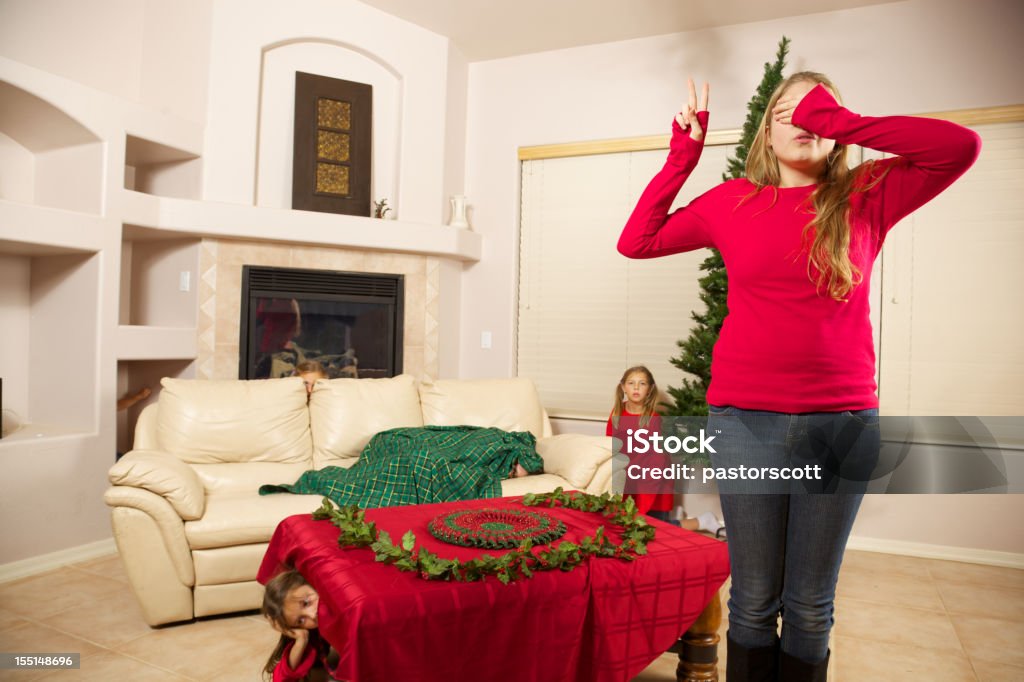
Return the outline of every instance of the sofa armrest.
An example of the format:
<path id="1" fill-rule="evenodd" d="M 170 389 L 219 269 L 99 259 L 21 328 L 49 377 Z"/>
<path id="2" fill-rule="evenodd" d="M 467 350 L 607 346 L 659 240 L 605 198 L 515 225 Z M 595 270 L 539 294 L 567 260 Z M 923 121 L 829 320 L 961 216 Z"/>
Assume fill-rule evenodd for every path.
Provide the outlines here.
<path id="1" fill-rule="evenodd" d="M 123 457 L 108 471 L 108 478 L 112 485 L 143 489 L 165 498 L 182 520 L 196 520 L 202 517 L 205 509 L 205 490 L 197 474 L 191 466 L 169 454 L 153 450 L 134 450 Z"/>
<path id="2" fill-rule="evenodd" d="M 167 558 L 181 583 L 188 586 L 195 585 L 195 575 L 191 552 L 185 533 L 184 522 L 165 498 L 137 487 L 116 486 L 108 489 L 104 495 L 104 501 L 115 512 L 121 509 L 129 509 L 137 511 L 152 521 L 153 525 L 158 529 Z M 142 553 L 134 552 L 135 548 L 146 546 L 139 538 L 130 538 L 131 532 L 119 527 L 117 514 L 114 516 L 114 534 L 121 554 L 131 574 L 131 563 L 141 567 L 155 560 L 148 552 Z"/>
<path id="3" fill-rule="evenodd" d="M 612 439 L 608 437 L 568 433 L 541 439 L 537 441 L 536 449 L 544 461 L 544 472 L 556 474 L 567 480 L 578 490 L 588 490 L 592 482 L 602 466 L 609 462 L 612 456 Z"/>

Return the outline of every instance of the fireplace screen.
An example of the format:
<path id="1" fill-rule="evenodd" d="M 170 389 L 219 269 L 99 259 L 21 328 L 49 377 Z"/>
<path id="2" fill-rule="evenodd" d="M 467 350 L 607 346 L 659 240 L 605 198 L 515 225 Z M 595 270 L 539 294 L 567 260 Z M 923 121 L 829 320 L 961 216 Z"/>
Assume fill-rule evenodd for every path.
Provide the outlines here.
<path id="1" fill-rule="evenodd" d="M 404 276 L 300 269 L 243 266 L 240 338 L 240 379 L 290 377 L 299 363 L 316 360 L 323 366 L 329 378 L 377 378 L 394 376 L 402 372 L 402 333 Z"/>

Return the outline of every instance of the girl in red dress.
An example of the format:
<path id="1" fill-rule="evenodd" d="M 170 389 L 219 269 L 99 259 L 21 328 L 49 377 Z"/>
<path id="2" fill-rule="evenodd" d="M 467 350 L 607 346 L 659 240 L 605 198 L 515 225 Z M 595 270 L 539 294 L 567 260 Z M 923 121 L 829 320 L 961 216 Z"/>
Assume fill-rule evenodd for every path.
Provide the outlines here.
<path id="1" fill-rule="evenodd" d="M 621 443 L 625 443 L 627 430 L 646 428 L 653 432 L 661 431 L 661 419 L 657 412 L 660 394 L 653 376 L 649 369 L 642 365 L 631 367 L 626 370 L 616 388 L 615 400 L 606 427 L 606 435 L 615 437 Z M 639 512 L 660 520 L 679 525 L 688 530 L 702 530 L 713 534 L 722 526 L 711 512 L 706 512 L 695 518 L 682 519 L 681 523 L 671 518 L 675 504 L 675 497 L 672 482 L 667 480 L 645 482 L 641 492 L 637 483 L 627 479 L 624 496 L 633 498 Z M 647 466 L 667 467 L 672 463 L 666 455 L 653 454 L 637 455 L 629 454 L 631 464 L 638 463 L 641 458 Z M 654 461 L 658 457 L 665 461 Z"/>
<path id="2" fill-rule="evenodd" d="M 332 679 L 328 674 L 328 657 L 331 652 L 329 644 L 319 636 L 318 628 L 318 615 L 319 595 L 297 570 L 286 570 L 273 578 L 266 584 L 262 609 L 263 615 L 281 636 L 279 641 L 264 668 L 265 675 L 271 676 L 274 682 L 296 682 L 308 680 L 325 680 Z"/>

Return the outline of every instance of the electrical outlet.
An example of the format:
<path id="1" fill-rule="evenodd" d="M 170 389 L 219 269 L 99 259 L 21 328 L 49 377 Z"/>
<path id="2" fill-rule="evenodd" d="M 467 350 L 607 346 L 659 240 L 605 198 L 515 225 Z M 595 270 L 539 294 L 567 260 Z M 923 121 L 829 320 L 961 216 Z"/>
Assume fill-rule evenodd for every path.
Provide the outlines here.
<path id="1" fill-rule="evenodd" d="M 489 331 L 483 331 L 481 334 L 481 349 L 492 349 L 492 333 Z"/>
<path id="2" fill-rule="evenodd" d="M 179 290 L 182 292 L 186 292 L 190 291 L 190 287 L 191 271 L 180 271 L 179 276 Z"/>

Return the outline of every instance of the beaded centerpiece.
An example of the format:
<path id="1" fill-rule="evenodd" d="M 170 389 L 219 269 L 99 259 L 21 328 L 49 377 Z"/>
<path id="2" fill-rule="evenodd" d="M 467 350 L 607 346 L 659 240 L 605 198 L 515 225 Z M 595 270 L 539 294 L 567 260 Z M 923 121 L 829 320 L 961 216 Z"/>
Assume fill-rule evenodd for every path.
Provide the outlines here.
<path id="1" fill-rule="evenodd" d="M 456 511 L 440 515 L 429 521 L 428 530 L 435 538 L 451 544 L 472 547 L 491 549 L 518 547 L 524 540 L 530 539 L 534 545 L 550 543 L 563 535 L 566 531 L 565 525 L 559 520 L 543 512 L 508 509 L 484 508 Z"/>

